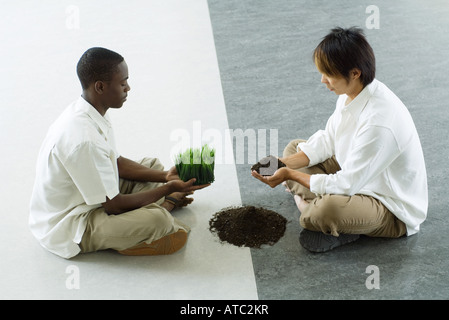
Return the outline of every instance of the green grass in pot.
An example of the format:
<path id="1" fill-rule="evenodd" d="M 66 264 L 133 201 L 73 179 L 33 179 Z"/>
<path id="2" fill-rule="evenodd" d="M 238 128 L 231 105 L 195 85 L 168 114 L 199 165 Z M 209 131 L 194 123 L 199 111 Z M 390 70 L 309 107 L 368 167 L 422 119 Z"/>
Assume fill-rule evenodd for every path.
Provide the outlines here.
<path id="1" fill-rule="evenodd" d="M 180 180 L 187 181 L 193 178 L 196 178 L 194 185 L 200 185 L 212 183 L 215 179 L 214 173 L 215 155 L 215 149 L 211 148 L 207 145 L 203 145 L 202 148 L 190 148 L 183 152 L 178 154 L 175 158 L 175 164 Z"/>

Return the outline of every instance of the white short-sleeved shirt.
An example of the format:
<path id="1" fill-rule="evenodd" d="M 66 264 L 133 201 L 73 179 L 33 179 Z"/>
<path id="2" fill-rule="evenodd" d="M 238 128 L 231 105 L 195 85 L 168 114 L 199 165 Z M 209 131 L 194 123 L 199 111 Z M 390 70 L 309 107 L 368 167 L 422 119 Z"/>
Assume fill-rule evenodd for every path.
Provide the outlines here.
<path id="1" fill-rule="evenodd" d="M 49 130 L 40 150 L 36 167 L 36 177 L 31 199 L 29 223 L 31 231 L 44 248 L 64 258 L 71 258 L 80 252 L 78 244 L 81 240 L 86 226 L 86 219 L 89 211 L 99 206 L 106 201 L 106 197 L 113 199 L 119 192 L 119 180 L 117 164 L 118 153 L 116 149 L 114 135 L 108 116 L 103 116 L 89 103 L 81 97 L 66 109 L 52 125 Z"/>
<path id="2" fill-rule="evenodd" d="M 298 146 L 310 159 L 309 167 L 317 164 L 335 155 L 341 169 L 335 174 L 326 175 L 322 174 L 311 175 L 310 190 L 317 194 L 342 194 L 346 195 L 363 194 L 368 195 L 380 200 L 399 219 L 406 224 L 408 236 L 418 232 L 420 224 L 426 219 L 428 204 L 428 191 L 426 170 L 423 153 L 417 131 L 410 113 L 397 96 L 382 83 L 375 79 L 372 83 L 365 87 L 354 100 L 345 106 L 347 95 L 342 95 L 338 98 L 335 111 L 329 119 L 325 129 L 317 131 L 306 143 L 302 143 Z"/>

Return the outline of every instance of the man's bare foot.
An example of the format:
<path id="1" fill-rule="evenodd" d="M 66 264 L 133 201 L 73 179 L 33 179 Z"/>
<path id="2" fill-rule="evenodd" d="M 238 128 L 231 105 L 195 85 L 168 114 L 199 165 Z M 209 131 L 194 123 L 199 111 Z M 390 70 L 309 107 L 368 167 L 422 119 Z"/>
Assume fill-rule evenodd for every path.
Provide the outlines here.
<path id="1" fill-rule="evenodd" d="M 161 206 L 168 210 L 170 212 L 177 208 L 185 207 L 186 206 L 192 203 L 194 199 L 193 198 L 189 198 L 186 196 L 193 194 L 193 192 L 175 192 L 165 197 L 165 201 L 163 202 Z"/>
<path id="2" fill-rule="evenodd" d="M 294 195 L 294 199 L 297 206 L 300 212 L 302 213 L 309 204 L 309 202 L 305 200 L 301 197 L 298 195 Z"/>

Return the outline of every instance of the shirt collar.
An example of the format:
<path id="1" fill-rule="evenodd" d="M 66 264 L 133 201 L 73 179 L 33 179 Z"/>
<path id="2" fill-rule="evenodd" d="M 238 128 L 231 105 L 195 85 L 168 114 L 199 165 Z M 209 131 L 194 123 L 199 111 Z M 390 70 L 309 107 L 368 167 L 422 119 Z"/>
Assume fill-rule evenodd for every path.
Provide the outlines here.
<path id="1" fill-rule="evenodd" d="M 347 106 L 343 109 L 348 111 L 355 119 L 357 119 L 376 89 L 378 84 L 378 80 L 374 79 L 371 83 L 366 86 L 365 87 L 356 97 L 356 98 L 347 105 Z"/>
<path id="2" fill-rule="evenodd" d="M 109 131 L 111 127 L 111 124 L 107 115 L 103 116 L 88 102 L 87 102 L 81 95 L 76 103 L 76 109 L 81 111 L 82 112 L 87 114 L 99 127 L 102 132 L 106 135 Z"/>

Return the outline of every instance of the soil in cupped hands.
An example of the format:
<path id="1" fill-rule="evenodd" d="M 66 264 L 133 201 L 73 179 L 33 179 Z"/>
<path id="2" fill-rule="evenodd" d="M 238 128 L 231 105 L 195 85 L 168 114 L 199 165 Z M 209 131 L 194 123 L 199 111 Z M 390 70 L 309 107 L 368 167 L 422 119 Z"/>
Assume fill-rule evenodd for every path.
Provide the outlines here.
<path id="1" fill-rule="evenodd" d="M 251 167 L 251 171 L 255 171 L 263 176 L 272 176 L 279 168 L 286 167 L 286 166 L 281 160 L 274 156 L 270 155 L 268 156 L 263 158 L 258 162 Z"/>

